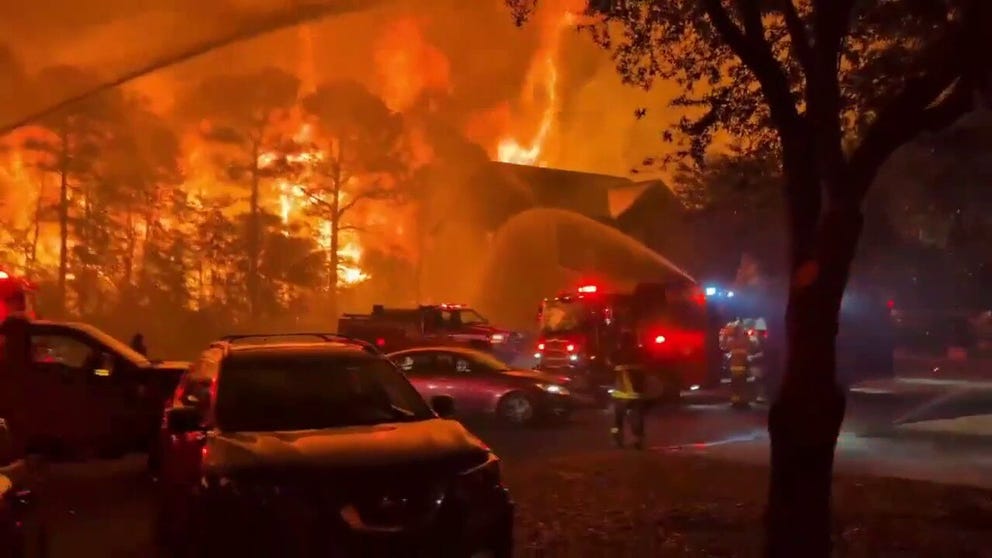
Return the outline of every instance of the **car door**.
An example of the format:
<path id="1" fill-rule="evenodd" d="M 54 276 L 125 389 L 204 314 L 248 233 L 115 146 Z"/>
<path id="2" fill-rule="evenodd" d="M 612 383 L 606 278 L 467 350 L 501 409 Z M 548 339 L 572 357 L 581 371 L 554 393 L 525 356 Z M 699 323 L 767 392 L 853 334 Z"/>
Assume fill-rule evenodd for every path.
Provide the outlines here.
<path id="1" fill-rule="evenodd" d="M 487 411 L 487 391 L 483 383 L 483 377 L 484 371 L 467 356 L 458 352 L 440 351 L 435 355 L 435 366 L 439 380 L 445 387 L 445 395 L 449 395 L 455 399 L 456 407 L 459 414 L 479 414 Z"/>
<path id="2" fill-rule="evenodd" d="M 112 418 L 116 409 L 113 403 L 115 388 L 109 379 L 114 363 L 106 361 L 98 346 L 84 336 L 70 329 L 41 327 L 31 329 L 31 343 L 35 374 L 33 385 L 38 389 L 37 397 L 39 418 L 46 426 L 44 435 L 76 450 L 86 451 L 102 449 L 112 437 Z"/>

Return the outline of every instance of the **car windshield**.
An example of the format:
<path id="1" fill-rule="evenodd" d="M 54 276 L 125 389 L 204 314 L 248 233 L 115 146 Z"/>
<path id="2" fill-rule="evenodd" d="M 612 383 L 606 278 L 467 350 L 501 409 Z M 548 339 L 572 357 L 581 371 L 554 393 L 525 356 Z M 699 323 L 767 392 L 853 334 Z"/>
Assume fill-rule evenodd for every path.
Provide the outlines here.
<path id="1" fill-rule="evenodd" d="M 290 431 L 426 420 L 434 417 L 432 411 L 400 372 L 388 360 L 364 356 L 271 356 L 248 355 L 232 358 L 223 365 L 217 388 L 216 419 L 218 427 L 224 431 Z"/>
<path id="2" fill-rule="evenodd" d="M 445 310 L 441 312 L 443 321 L 451 325 L 469 326 L 473 325 L 488 324 L 488 320 L 472 309 L 459 309 L 455 310 Z"/>
<path id="3" fill-rule="evenodd" d="M 546 302 L 541 315 L 541 327 L 542 331 L 550 333 L 573 331 L 584 327 L 592 317 L 588 307 L 584 302 L 577 300 L 556 300 Z"/>
<path id="4" fill-rule="evenodd" d="M 124 343 L 110 335 L 99 329 L 89 325 L 80 323 L 72 325 L 78 328 L 111 351 L 136 364 L 146 364 L 150 363 L 149 359 L 139 353 Z"/>
<path id="5" fill-rule="evenodd" d="M 481 351 L 473 353 L 472 360 L 481 365 L 495 371 L 506 371 L 511 370 L 510 366 L 498 358 L 488 353 L 487 353 Z"/>

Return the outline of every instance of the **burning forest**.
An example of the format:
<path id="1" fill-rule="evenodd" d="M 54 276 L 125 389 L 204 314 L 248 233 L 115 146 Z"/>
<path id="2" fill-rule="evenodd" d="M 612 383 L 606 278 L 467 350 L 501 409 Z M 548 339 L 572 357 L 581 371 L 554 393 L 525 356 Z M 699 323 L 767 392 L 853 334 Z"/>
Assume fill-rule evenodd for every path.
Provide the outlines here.
<path id="1" fill-rule="evenodd" d="M 581 157 L 582 149 L 564 149 L 562 139 L 570 133 L 568 113 L 588 101 L 564 96 L 566 84 L 573 91 L 611 66 L 603 54 L 576 33 L 578 6 L 566 1 L 551 2 L 540 11 L 540 25 L 517 30 L 498 0 L 486 9 L 464 9 L 442 2 L 430 17 L 401 3 L 388 9 L 297 26 L 142 77 L 134 82 L 76 102 L 5 136 L 0 154 L 0 258 L 3 268 L 39 282 L 42 314 L 81 317 L 123 334 L 142 328 L 189 331 L 193 338 L 262 319 L 289 327 L 328 326 L 338 312 L 380 301 L 409 304 L 437 296 L 423 262 L 426 251 L 458 251 L 434 235 L 435 224 L 467 199 L 461 188 L 479 165 L 491 160 L 538 166 L 565 166 Z M 16 90 L 43 95 L 58 90 L 72 94 L 102 80 L 111 66 L 99 47 L 120 34 L 116 25 L 103 26 L 76 52 L 34 67 L 38 54 L 29 41 L 4 47 Z M 434 267 L 478 265 L 450 259 Z M 343 55 L 344 43 L 367 55 Z M 629 110 L 616 118 L 631 126 Z M 617 156 L 616 167 L 630 162 Z"/>

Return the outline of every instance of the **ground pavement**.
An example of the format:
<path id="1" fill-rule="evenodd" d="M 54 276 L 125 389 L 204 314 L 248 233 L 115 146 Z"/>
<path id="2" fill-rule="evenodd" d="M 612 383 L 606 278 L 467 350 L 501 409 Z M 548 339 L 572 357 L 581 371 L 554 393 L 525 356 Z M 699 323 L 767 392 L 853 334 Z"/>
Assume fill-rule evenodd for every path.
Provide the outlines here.
<path id="1" fill-rule="evenodd" d="M 520 504 L 517 541 L 520 556 L 616 556 L 640 556 L 664 554 L 678 556 L 749 556 L 757 554 L 760 540 L 760 510 L 767 473 L 760 467 L 767 457 L 763 409 L 741 412 L 731 410 L 720 393 L 697 394 L 681 408 L 656 411 L 648 419 L 648 451 L 612 449 L 608 433 L 611 417 L 605 412 L 583 412 L 567 425 L 520 430 L 475 422 L 470 426 L 504 458 L 506 479 Z M 974 547 L 974 531 L 962 517 L 992 525 L 992 500 L 989 493 L 892 484 L 897 481 L 845 480 L 838 483 L 841 523 L 839 536 L 849 556 L 928 556 L 947 545 L 945 530 L 954 529 L 955 556 L 991 556 L 989 549 Z M 47 493 L 53 558 L 133 558 L 153 556 L 149 537 L 152 513 L 152 485 L 143 472 L 143 458 L 137 456 L 115 461 L 53 466 Z M 992 457 L 985 443 L 944 444 L 928 438 L 894 436 L 887 426 L 919 405 L 918 399 L 875 394 L 853 397 L 838 449 L 838 468 L 843 474 L 892 476 L 987 486 Z M 889 551 L 892 545 L 904 544 L 919 552 Z M 897 500 L 918 493 L 924 503 Z M 875 505 L 885 508 L 872 514 Z"/>

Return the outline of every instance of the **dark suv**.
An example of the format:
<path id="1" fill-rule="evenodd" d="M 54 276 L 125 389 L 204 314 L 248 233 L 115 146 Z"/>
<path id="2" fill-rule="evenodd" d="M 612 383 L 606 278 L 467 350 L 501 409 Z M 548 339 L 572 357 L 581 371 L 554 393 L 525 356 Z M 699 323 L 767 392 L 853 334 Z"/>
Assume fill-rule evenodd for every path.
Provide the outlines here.
<path id="1" fill-rule="evenodd" d="M 394 365 L 369 343 L 326 335 L 317 341 L 261 343 L 249 337 L 230 338 L 212 345 L 183 377 L 163 421 L 158 533 L 161 542 L 179 556 L 507 556 L 511 555 L 513 505 L 501 481 L 499 459 L 461 424 L 446 418 L 454 411 L 451 398 L 435 398 L 431 409 Z"/>

